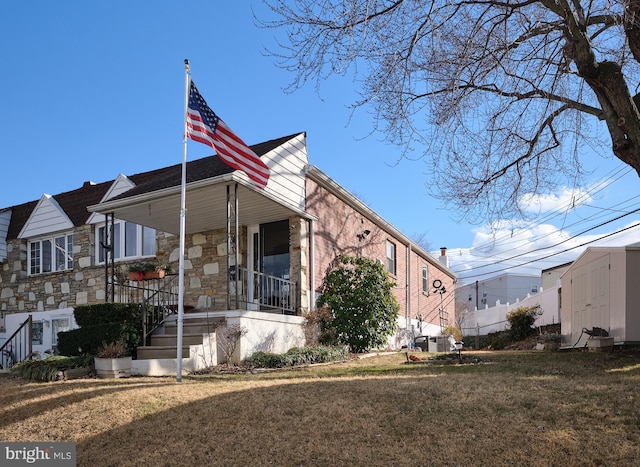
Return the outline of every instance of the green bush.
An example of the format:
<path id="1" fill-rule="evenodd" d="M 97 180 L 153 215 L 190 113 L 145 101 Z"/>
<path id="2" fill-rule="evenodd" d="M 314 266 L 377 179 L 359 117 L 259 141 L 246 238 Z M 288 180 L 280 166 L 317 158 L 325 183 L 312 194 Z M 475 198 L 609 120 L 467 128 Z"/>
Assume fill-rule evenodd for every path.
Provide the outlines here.
<path id="1" fill-rule="evenodd" d="M 307 364 L 318 363 L 323 363 L 333 361 L 340 361 L 348 358 L 348 352 L 346 348 L 342 346 L 326 346 L 321 345 L 301 348 L 293 348 L 284 354 L 277 354 L 265 352 L 257 352 L 253 354 L 245 360 L 245 364 L 258 368 L 282 368 Z"/>
<path id="2" fill-rule="evenodd" d="M 68 356 L 96 355 L 103 343 L 121 342 L 126 345 L 131 355 L 135 358 L 137 346 L 142 345 L 142 314 L 141 307 L 135 304 L 109 303 L 93 304 L 74 307 L 74 316 L 80 328 L 58 333 L 58 349 L 61 355 Z"/>
<path id="3" fill-rule="evenodd" d="M 110 323 L 125 323 L 136 324 L 141 323 L 141 310 L 139 304 L 116 303 L 101 303 L 97 304 L 76 306 L 74 309 L 74 317 L 79 327 L 90 325 L 96 325 Z"/>
<path id="4" fill-rule="evenodd" d="M 59 372 L 65 370 L 73 368 L 89 368 L 93 366 L 93 357 L 72 357 L 54 356 L 39 360 L 25 360 L 13 366 L 11 371 L 23 378 L 33 381 L 46 382 L 55 380 Z"/>
<path id="5" fill-rule="evenodd" d="M 317 308 L 325 308 L 330 311 L 330 321 L 321 320 L 321 336 L 335 336 L 335 344 L 348 345 L 353 352 L 357 353 L 385 346 L 389 337 L 396 331 L 399 305 L 393 293 L 395 283 L 388 275 L 383 265 L 369 258 L 339 255 L 331 264 L 323 281 L 320 297 L 317 302 Z"/>
<path id="6" fill-rule="evenodd" d="M 510 324 L 510 330 L 511 338 L 515 341 L 520 341 L 536 333 L 536 330 L 532 327 L 540 310 L 540 305 L 525 307 L 520 307 L 511 311 L 507 315 L 507 319 Z"/>
<path id="7" fill-rule="evenodd" d="M 489 333 L 486 337 L 483 347 L 488 348 L 494 350 L 501 350 L 513 342 L 510 331 L 499 331 L 497 332 Z"/>

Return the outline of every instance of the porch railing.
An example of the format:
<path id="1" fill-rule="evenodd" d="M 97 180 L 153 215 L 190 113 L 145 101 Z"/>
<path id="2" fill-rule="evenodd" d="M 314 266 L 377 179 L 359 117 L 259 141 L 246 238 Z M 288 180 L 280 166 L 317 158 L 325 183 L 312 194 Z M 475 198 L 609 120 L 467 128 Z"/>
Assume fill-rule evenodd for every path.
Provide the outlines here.
<path id="1" fill-rule="evenodd" d="M 239 268 L 240 299 L 249 310 L 252 304 L 262 311 L 270 311 L 285 314 L 297 314 L 297 284 L 293 281 L 242 268 Z"/>
<path id="2" fill-rule="evenodd" d="M 0 347 L 0 368 L 6 369 L 10 368 L 15 364 L 32 357 L 32 315 L 29 316 L 8 339 Z"/>
<path id="3" fill-rule="evenodd" d="M 142 310 L 143 341 L 147 346 L 150 342 L 150 337 L 154 330 L 161 326 L 168 315 L 176 313 L 178 306 L 178 287 L 177 283 L 178 279 L 178 275 L 169 275 L 162 279 L 155 279 L 140 281 L 130 281 L 127 283 L 117 285 L 116 300 L 123 303 L 140 303 Z"/>

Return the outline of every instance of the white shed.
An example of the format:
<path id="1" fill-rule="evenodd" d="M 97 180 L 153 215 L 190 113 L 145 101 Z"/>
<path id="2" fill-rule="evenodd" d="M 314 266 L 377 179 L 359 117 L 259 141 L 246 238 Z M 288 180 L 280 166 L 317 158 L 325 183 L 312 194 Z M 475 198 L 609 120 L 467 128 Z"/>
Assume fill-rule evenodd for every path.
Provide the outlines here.
<path id="1" fill-rule="evenodd" d="M 616 345 L 640 344 L 640 244 L 618 247 L 590 247 L 581 255 L 574 262 L 561 277 L 562 290 L 561 295 L 561 329 L 564 347 L 583 346 L 589 336 L 582 330 L 592 330 L 597 327 L 606 330 Z"/>

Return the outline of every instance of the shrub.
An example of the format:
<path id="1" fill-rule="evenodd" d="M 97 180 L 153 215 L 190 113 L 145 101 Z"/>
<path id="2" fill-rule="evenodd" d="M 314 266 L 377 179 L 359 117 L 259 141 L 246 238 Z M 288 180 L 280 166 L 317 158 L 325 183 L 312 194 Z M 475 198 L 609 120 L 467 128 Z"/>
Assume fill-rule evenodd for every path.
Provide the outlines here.
<path id="1" fill-rule="evenodd" d="M 541 309 L 539 305 L 534 306 L 526 307 L 520 307 L 511 311 L 507 315 L 507 319 L 510 324 L 510 333 L 513 340 L 516 341 L 522 340 L 532 335 L 537 331 L 532 327 Z"/>
<path id="2" fill-rule="evenodd" d="M 100 303 L 96 304 L 75 306 L 74 310 L 74 317 L 79 327 L 87 325 L 96 325 L 110 323 L 125 323 L 136 324 L 141 323 L 141 310 L 139 304 L 113 303 Z"/>
<path id="3" fill-rule="evenodd" d="M 72 368 L 90 368 L 93 364 L 93 357 L 72 357 L 54 356 L 39 360 L 25 360 L 13 366 L 11 371 L 21 377 L 33 381 L 47 382 L 55 380 L 60 372 Z"/>
<path id="4" fill-rule="evenodd" d="M 502 350 L 508 345 L 512 343 L 511 335 L 509 331 L 498 331 L 496 332 L 490 333 L 486 336 L 480 336 L 485 338 L 483 339 L 481 338 L 480 342 L 482 348 L 489 348 L 495 350 Z"/>
<path id="5" fill-rule="evenodd" d="M 258 368 L 282 368 L 307 364 L 320 363 L 345 360 L 348 356 L 347 349 L 343 346 L 327 346 L 319 345 L 309 347 L 297 348 L 293 348 L 284 354 L 277 354 L 265 352 L 257 352 L 253 354 L 245 360 L 245 364 Z"/>
<path id="6" fill-rule="evenodd" d="M 399 309 L 399 305 L 392 292 L 395 283 L 388 275 L 383 265 L 369 258 L 339 255 L 333 262 L 324 278 L 320 297 L 317 303 L 318 308 L 326 307 L 331 314 L 331 319 L 327 326 L 335 330 L 335 337 L 338 344 L 348 345 L 353 352 L 361 352 L 386 345 L 388 337 L 395 333 Z M 321 330 L 327 332 L 328 327 Z"/>
<path id="7" fill-rule="evenodd" d="M 226 359 L 227 363 L 231 363 L 234 354 L 238 343 L 243 336 L 247 334 L 248 330 L 247 328 L 239 324 L 227 325 L 226 322 L 224 324 L 216 329 L 218 342 L 218 345 L 221 349 Z"/>
<path id="8" fill-rule="evenodd" d="M 110 303 L 102 303 L 98 304 L 74 307 L 74 317 L 80 328 L 58 333 L 58 351 L 65 356 L 96 355 L 103 342 L 121 342 L 128 348 L 129 354 L 135 357 L 137 346 L 142 345 L 142 311 L 140 306 L 136 304 Z"/>
<path id="9" fill-rule="evenodd" d="M 451 325 L 447 325 L 442 332 L 443 335 L 449 335 L 453 337 L 457 342 L 462 341 L 464 340 L 462 330 L 458 327 Z"/>
<path id="10" fill-rule="evenodd" d="M 96 355 L 99 358 L 104 358 L 109 359 L 125 357 L 130 355 L 130 352 L 127 346 L 123 342 L 120 341 L 116 342 L 112 342 L 108 343 L 104 342 L 100 347 Z"/>
<path id="11" fill-rule="evenodd" d="M 333 345 L 337 343 L 336 334 L 336 329 L 332 325 L 332 313 L 325 307 L 317 308 L 309 312 L 305 316 L 305 320 L 303 324 L 303 329 L 305 336 L 306 344 L 310 346 L 318 344 L 329 345 Z"/>

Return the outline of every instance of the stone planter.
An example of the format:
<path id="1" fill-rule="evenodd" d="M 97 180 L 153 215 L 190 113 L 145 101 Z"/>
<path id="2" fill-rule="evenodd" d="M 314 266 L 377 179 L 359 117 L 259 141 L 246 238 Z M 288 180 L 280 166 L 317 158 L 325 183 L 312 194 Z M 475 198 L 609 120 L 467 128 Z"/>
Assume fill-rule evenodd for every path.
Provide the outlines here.
<path id="1" fill-rule="evenodd" d="M 94 357 L 94 365 L 98 376 L 104 378 L 113 378 L 128 377 L 131 375 L 132 357 L 128 356 L 129 357 L 111 358 L 104 358 Z"/>

